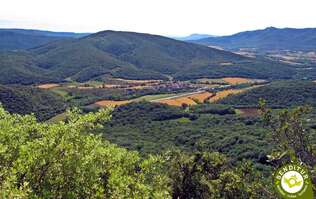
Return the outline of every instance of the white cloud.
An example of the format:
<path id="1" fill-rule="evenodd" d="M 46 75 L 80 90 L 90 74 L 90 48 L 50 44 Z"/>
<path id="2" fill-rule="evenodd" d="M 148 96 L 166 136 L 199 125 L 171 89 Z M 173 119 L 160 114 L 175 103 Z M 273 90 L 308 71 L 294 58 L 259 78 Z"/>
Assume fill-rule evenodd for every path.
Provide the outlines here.
<path id="1" fill-rule="evenodd" d="M 239 31 L 262 28 L 269 26 L 286 27 L 316 27 L 316 13 L 314 9 L 316 6 L 316 0 L 289 0 L 285 1 L 279 0 L 183 0 L 85 0 L 29 0 L 25 1 L 19 0 L 0 0 L 0 27 L 5 28 L 13 27 L 18 28 L 23 28 L 46 29 L 60 31 L 93 32 L 108 29 L 133 31 L 167 35 L 184 35 L 192 33 L 204 33 L 221 35 L 234 33 Z"/>

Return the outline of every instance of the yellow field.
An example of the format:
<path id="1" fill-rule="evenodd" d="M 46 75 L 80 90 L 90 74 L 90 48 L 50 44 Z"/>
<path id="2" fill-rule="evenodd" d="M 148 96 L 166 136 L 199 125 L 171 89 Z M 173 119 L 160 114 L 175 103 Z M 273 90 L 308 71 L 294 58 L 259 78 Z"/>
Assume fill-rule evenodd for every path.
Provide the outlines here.
<path id="1" fill-rule="evenodd" d="M 96 102 L 93 104 L 99 106 L 104 107 L 113 106 L 113 107 L 129 103 L 131 102 L 127 100 L 118 101 L 106 100 L 101 100 Z"/>
<path id="2" fill-rule="evenodd" d="M 175 106 L 182 106 L 182 104 L 192 105 L 196 105 L 197 104 L 196 101 L 198 101 L 202 104 L 205 100 L 209 99 L 210 102 L 215 102 L 228 96 L 231 95 L 240 93 L 248 89 L 230 89 L 228 90 L 220 91 L 215 94 L 208 92 L 206 92 L 195 94 L 182 97 L 170 99 L 164 99 L 157 101 L 160 103 L 162 103 Z"/>
<path id="3" fill-rule="evenodd" d="M 188 98 L 191 98 L 189 99 L 200 101 L 198 102 L 202 103 L 206 100 L 212 97 L 213 95 L 213 93 L 207 92 L 202 92 L 204 93 L 200 93 L 188 96 Z"/>
<path id="4" fill-rule="evenodd" d="M 217 92 L 215 96 L 209 99 L 211 100 L 208 101 L 212 102 L 215 102 L 226 97 L 230 95 L 237 94 L 245 91 L 246 90 L 248 89 L 230 89 L 226 90 Z"/>
<path id="5" fill-rule="evenodd" d="M 213 94 L 209 92 L 202 92 L 204 93 L 199 93 L 186 96 L 170 99 L 164 99 L 157 101 L 160 103 L 166 104 L 174 106 L 182 106 L 182 104 L 192 105 L 196 105 L 196 101 L 203 103 L 206 99 L 210 98 Z"/>
<path id="6" fill-rule="evenodd" d="M 226 77 L 228 78 L 223 78 L 224 81 L 228 83 L 233 85 L 246 83 L 250 83 L 251 81 L 251 80 L 246 78 L 232 77 Z"/>
<path id="7" fill-rule="evenodd" d="M 49 83 L 51 84 L 43 84 L 36 86 L 39 88 L 44 89 L 48 89 L 60 86 L 59 84 Z"/>
<path id="8" fill-rule="evenodd" d="M 160 100 L 159 103 L 161 103 L 173 106 L 182 106 L 182 104 L 193 105 L 197 104 L 191 99 L 187 97 L 180 97 L 178 98 L 172 99 Z"/>

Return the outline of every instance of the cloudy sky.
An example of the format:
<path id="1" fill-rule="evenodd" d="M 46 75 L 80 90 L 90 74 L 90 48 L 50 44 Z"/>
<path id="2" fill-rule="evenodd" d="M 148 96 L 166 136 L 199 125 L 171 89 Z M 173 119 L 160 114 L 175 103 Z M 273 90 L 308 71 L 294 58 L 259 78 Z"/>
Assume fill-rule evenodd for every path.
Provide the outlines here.
<path id="1" fill-rule="evenodd" d="M 204 33 L 216 35 L 226 35 L 246 30 L 261 29 L 269 26 L 302 28 L 305 27 L 316 27 L 316 0 L 0 0 L 0 28 L 16 28 L 39 29 L 58 31 L 93 32 L 104 30 L 123 30 L 149 33 L 173 36 L 181 36 L 193 33 Z"/>

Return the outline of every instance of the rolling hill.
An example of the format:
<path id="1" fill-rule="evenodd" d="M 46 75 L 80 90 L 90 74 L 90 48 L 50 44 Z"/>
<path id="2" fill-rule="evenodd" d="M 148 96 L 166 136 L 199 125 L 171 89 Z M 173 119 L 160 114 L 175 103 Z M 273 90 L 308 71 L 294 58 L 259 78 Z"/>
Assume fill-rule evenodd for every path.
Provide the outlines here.
<path id="1" fill-rule="evenodd" d="M 283 108 L 297 106 L 308 105 L 316 107 L 316 83 L 309 81 L 301 81 L 290 80 L 286 81 L 276 81 L 264 86 L 252 89 L 246 92 L 235 95 L 229 96 L 219 101 L 218 103 L 226 104 L 236 106 L 258 106 L 259 98 L 265 99 L 268 106 L 273 107 L 281 107 Z"/>
<path id="2" fill-rule="evenodd" d="M 101 78 L 105 75 L 110 75 L 116 77 L 131 79 L 166 79 L 171 77 L 182 80 L 206 77 L 236 76 L 269 79 L 283 79 L 292 78 L 296 71 L 288 65 L 263 59 L 259 59 L 249 58 L 229 52 L 215 49 L 200 45 L 175 40 L 161 36 L 129 32 L 103 31 L 82 38 L 67 40 L 60 40 L 25 51 L 5 53 L 0 54 L 1 58 L 0 65 L 0 72 L 5 71 L 7 75 L 0 78 L 0 83 L 4 84 L 11 83 L 21 83 L 25 84 L 37 82 L 44 82 L 61 81 L 65 79 L 70 79 L 78 81 L 85 81 L 93 79 Z"/>
<path id="3" fill-rule="evenodd" d="M 297 29 L 291 28 L 277 29 L 279 28 L 270 27 L 262 30 L 249 31 L 243 32 L 228 36 L 216 37 L 211 37 L 198 40 L 192 41 L 200 44 L 223 47 L 224 49 L 231 50 L 235 50 L 243 48 L 253 48 L 259 50 L 267 51 L 274 50 L 292 50 L 305 51 L 316 50 L 316 28 Z"/>
<path id="4" fill-rule="evenodd" d="M 25 114 L 29 114 L 34 113 L 37 119 L 41 121 L 46 120 L 50 118 L 59 113 L 63 112 L 67 106 L 63 99 L 59 96 L 49 91 L 43 90 L 37 88 L 25 86 L 8 86 L 0 85 L 0 102 L 5 109 L 11 113 Z"/>
<path id="5" fill-rule="evenodd" d="M 86 34 L 88 33 L 80 33 L 62 32 L 58 32 L 44 31 L 36 30 L 16 29 L 0 29 L 0 51 L 3 50 L 10 50 L 27 49 L 46 44 L 50 42 L 55 41 L 60 39 L 73 38 L 77 38 L 88 35 Z"/>
<path id="6" fill-rule="evenodd" d="M 60 79 L 48 76 L 49 71 L 45 69 L 38 67 L 35 59 L 30 53 L 26 52 L 5 52 L 0 54 L 0 84 L 32 84 L 42 82 L 46 82 L 63 81 Z"/>

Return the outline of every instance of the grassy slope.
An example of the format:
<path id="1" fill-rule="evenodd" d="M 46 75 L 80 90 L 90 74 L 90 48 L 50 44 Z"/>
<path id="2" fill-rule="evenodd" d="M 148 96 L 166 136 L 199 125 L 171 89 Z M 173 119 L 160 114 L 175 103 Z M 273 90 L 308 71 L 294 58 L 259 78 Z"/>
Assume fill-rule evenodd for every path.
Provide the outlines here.
<path id="1" fill-rule="evenodd" d="M 316 42 L 316 38 L 315 36 L 316 32 L 316 28 L 299 29 L 295 29 L 287 28 L 283 29 L 271 28 L 266 28 L 268 29 L 251 31 L 242 32 L 229 36 L 215 37 L 211 37 L 199 40 L 193 42 L 209 45 L 215 45 L 223 47 L 227 49 L 251 48 L 255 48 L 261 50 L 301 50 L 306 51 L 315 50 Z"/>

